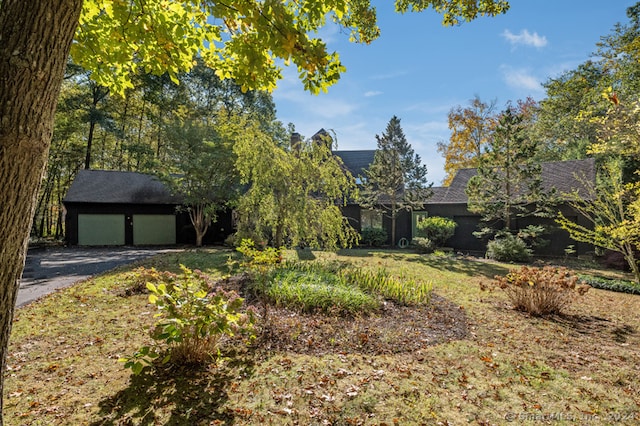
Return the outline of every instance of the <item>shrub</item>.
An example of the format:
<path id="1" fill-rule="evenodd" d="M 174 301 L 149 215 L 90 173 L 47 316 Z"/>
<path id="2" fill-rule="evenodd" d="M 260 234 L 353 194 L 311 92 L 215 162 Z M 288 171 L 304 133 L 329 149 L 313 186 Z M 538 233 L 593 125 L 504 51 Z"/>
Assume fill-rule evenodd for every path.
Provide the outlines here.
<path id="1" fill-rule="evenodd" d="M 368 246 L 377 247 L 384 245 L 387 241 L 388 237 L 386 230 L 382 228 L 372 227 L 366 227 L 361 230 L 362 240 L 363 243 Z"/>
<path id="2" fill-rule="evenodd" d="M 524 241 L 528 247 L 536 248 L 540 248 L 544 247 L 548 245 L 550 241 L 543 238 L 544 235 L 548 234 L 547 230 L 544 226 L 540 225 L 529 225 L 522 229 L 518 230 L 517 237 Z"/>
<path id="3" fill-rule="evenodd" d="M 526 243 L 521 239 L 509 233 L 506 233 L 487 243 L 487 257 L 495 260 L 509 262 L 526 262 L 531 259 L 532 251 L 528 248 Z"/>
<path id="4" fill-rule="evenodd" d="M 431 253 L 434 251 L 435 247 L 434 243 L 429 238 L 423 237 L 416 237 L 412 239 L 412 244 L 419 253 Z"/>
<path id="5" fill-rule="evenodd" d="M 177 278 L 176 274 L 166 271 L 159 271 L 154 268 L 146 268 L 141 266 L 126 274 L 125 282 L 125 286 L 117 293 L 122 296 L 129 296 L 146 293 L 148 292 L 147 283 L 157 284 L 162 282 L 167 283 L 172 283 Z"/>
<path id="6" fill-rule="evenodd" d="M 250 239 L 243 239 L 236 250 L 244 255 L 245 259 L 244 266 L 251 268 L 258 266 L 273 266 L 283 261 L 282 253 L 282 249 L 270 247 L 256 248 L 254 241 Z"/>
<path id="7" fill-rule="evenodd" d="M 434 246 L 439 247 L 443 246 L 449 238 L 451 238 L 454 234 L 457 223 L 449 218 L 434 216 L 430 216 L 419 221 L 416 226 L 418 237 L 423 237 L 427 238 L 433 242 Z"/>
<path id="8" fill-rule="evenodd" d="M 161 318 L 152 330 L 151 336 L 155 341 L 167 345 L 165 350 L 159 345 L 142 347 L 132 357 L 123 359 L 126 368 L 131 368 L 134 374 L 139 374 L 146 365 L 150 364 L 164 352 L 163 363 L 171 362 L 177 364 L 198 364 L 215 358 L 218 354 L 220 341 L 225 336 L 239 335 L 248 340 L 254 339 L 253 325 L 254 321 L 252 310 L 242 314 L 240 310 L 244 300 L 234 292 L 226 292 L 221 289 L 211 292 L 207 282 L 197 273 L 181 265 L 182 276 L 173 282 L 157 284 L 147 283 L 147 287 L 150 292 L 149 301 L 157 307 L 160 312 L 156 316 Z"/>
<path id="9" fill-rule="evenodd" d="M 494 287 L 502 289 L 506 294 L 515 309 L 527 312 L 536 316 L 559 313 L 575 299 L 576 294 L 582 295 L 588 291 L 589 286 L 577 283 L 580 279 L 566 268 L 546 266 L 542 268 L 523 266 L 518 270 L 509 273 L 505 276 L 497 276 L 490 286 L 481 285 L 483 291 Z"/>

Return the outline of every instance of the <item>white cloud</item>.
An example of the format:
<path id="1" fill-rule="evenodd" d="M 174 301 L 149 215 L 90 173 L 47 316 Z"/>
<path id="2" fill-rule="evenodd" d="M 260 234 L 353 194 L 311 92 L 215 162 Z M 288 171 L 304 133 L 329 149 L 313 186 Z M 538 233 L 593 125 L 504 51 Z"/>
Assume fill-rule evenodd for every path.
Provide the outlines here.
<path id="1" fill-rule="evenodd" d="M 372 80 L 383 80 L 396 79 L 404 77 L 409 74 L 409 71 L 405 70 L 397 70 L 399 71 L 395 71 L 383 74 L 378 74 L 368 77 Z"/>
<path id="2" fill-rule="evenodd" d="M 377 96 L 383 94 L 383 92 L 381 91 L 368 91 L 364 93 L 365 98 L 366 97 L 372 97 Z"/>
<path id="3" fill-rule="evenodd" d="M 518 34 L 513 34 L 510 30 L 506 30 L 501 34 L 507 41 L 513 45 L 521 45 L 530 46 L 538 48 L 541 48 L 546 46 L 548 42 L 546 37 L 538 35 L 535 31 L 532 35 L 528 30 L 524 29 Z"/>
<path id="4" fill-rule="evenodd" d="M 538 78 L 530 73 L 528 69 L 518 69 L 503 65 L 501 68 L 505 82 L 511 87 L 519 90 L 523 90 L 536 93 L 537 94 L 542 93 L 544 90 Z"/>

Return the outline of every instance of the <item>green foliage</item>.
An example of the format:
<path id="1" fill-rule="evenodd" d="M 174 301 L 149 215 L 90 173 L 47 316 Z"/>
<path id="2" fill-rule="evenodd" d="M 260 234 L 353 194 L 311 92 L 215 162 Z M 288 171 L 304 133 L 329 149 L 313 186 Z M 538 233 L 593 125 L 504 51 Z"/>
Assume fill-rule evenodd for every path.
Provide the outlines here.
<path id="1" fill-rule="evenodd" d="M 308 312 L 318 311 L 344 315 L 365 314 L 380 308 L 380 298 L 406 305 L 425 304 L 429 302 L 433 284 L 401 276 L 395 277 L 382 270 L 374 272 L 357 269 L 341 263 L 289 263 L 265 272 L 265 279 L 259 281 L 254 287 L 254 291 L 279 306 L 284 306 Z"/>
<path id="2" fill-rule="evenodd" d="M 281 263 L 283 259 L 282 254 L 283 249 L 264 246 L 257 248 L 251 239 L 243 239 L 236 250 L 243 255 L 245 259 L 244 266 L 249 268 L 253 268 L 261 266 L 269 267 Z"/>
<path id="3" fill-rule="evenodd" d="M 450 238 L 454 235 L 457 224 L 453 219 L 436 216 L 429 216 L 422 219 L 417 223 L 416 227 L 419 237 L 425 237 L 432 241 L 436 247 L 442 247 L 446 242 Z"/>
<path id="4" fill-rule="evenodd" d="M 486 289 L 498 288 L 504 291 L 515 309 L 524 311 L 532 315 L 543 315 L 559 313 L 577 299 L 575 295 L 582 295 L 588 291 L 589 286 L 580 284 L 578 276 L 572 273 L 568 269 L 548 266 L 541 268 L 523 266 L 516 271 L 511 272 L 504 276 L 496 276 L 494 281 L 488 286 L 483 284 L 481 288 Z"/>
<path id="5" fill-rule="evenodd" d="M 361 230 L 362 243 L 368 246 L 375 247 L 379 247 L 383 245 L 387 242 L 388 236 L 386 231 L 384 228 L 370 227 L 366 227 Z"/>
<path id="6" fill-rule="evenodd" d="M 631 281 L 604 278 L 588 275 L 579 275 L 580 280 L 594 288 L 595 288 L 624 293 L 640 295 L 640 285 Z"/>
<path id="7" fill-rule="evenodd" d="M 518 230 L 517 237 L 521 239 L 526 243 L 528 247 L 533 248 L 544 247 L 550 242 L 542 237 L 549 232 L 547 230 L 543 225 L 529 225 L 522 229 Z"/>
<path id="8" fill-rule="evenodd" d="M 254 336 L 253 326 L 254 322 L 252 311 L 240 312 L 244 301 L 234 292 L 226 292 L 220 289 L 211 292 L 206 277 L 198 271 L 192 271 L 181 264 L 182 275 L 174 281 L 155 285 L 149 281 L 146 285 L 150 293 L 149 302 L 155 305 L 160 312 L 155 316 L 160 317 L 150 336 L 159 343 L 154 346 L 141 348 L 131 357 L 122 360 L 127 368 L 131 368 L 134 374 L 139 374 L 145 366 L 151 363 L 161 355 L 164 346 L 166 348 L 162 363 L 171 362 L 178 364 L 199 364 L 215 358 L 218 354 L 220 341 L 223 337 L 239 335 L 251 340 Z"/>
<path id="9" fill-rule="evenodd" d="M 269 282 L 263 294 L 277 305 L 298 309 L 307 312 L 319 311 L 334 314 L 365 314 L 379 308 L 378 300 L 358 287 L 350 284 L 331 271 L 324 271 L 319 268 L 312 270 L 296 270 L 296 268 L 280 268 L 275 270 L 269 278 Z"/>
<path id="10" fill-rule="evenodd" d="M 590 222 L 593 226 L 587 227 L 566 218 L 563 214 L 559 213 L 556 220 L 562 228 L 568 231 L 573 240 L 585 242 L 621 253 L 625 258 L 632 272 L 637 283 L 640 283 L 640 262 L 636 257 L 636 252 L 640 247 L 640 183 L 624 184 L 622 176 L 622 168 L 619 162 L 615 161 L 607 162 L 599 174 L 597 183 L 584 181 L 584 187 L 580 193 L 563 194 L 569 201 L 571 206 Z"/>
<path id="11" fill-rule="evenodd" d="M 470 179 L 466 189 L 469 211 L 482 215 L 482 221 L 492 227 L 496 224 L 502 224 L 504 229 L 510 229 L 512 220 L 516 217 L 533 216 L 544 217 L 549 216 L 553 205 L 555 190 L 547 191 L 542 188 L 541 166 L 536 157 L 538 145 L 526 132 L 526 125 L 532 118 L 534 107 L 530 102 L 521 102 L 516 107 L 509 105 L 502 115 L 494 132 L 493 137 L 480 158 L 476 175 Z"/>
<path id="12" fill-rule="evenodd" d="M 387 299 L 406 305 L 421 304 L 428 303 L 431 297 L 432 286 L 432 282 L 425 282 L 404 276 L 393 276 L 381 269 L 376 272 L 353 268 L 342 270 L 342 275 L 346 281 L 354 284 L 365 290 L 376 293 Z"/>
<path id="13" fill-rule="evenodd" d="M 495 237 L 495 239 L 488 242 L 486 254 L 488 258 L 500 261 L 509 262 L 526 262 L 531 259 L 532 251 L 522 239 L 509 233 L 504 233 Z"/>
<path id="14" fill-rule="evenodd" d="M 427 181 L 427 167 L 421 163 L 421 159 L 408 142 L 401 127 L 399 117 L 393 116 L 390 120 L 382 136 L 376 135 L 377 145 L 373 162 L 365 172 L 364 182 L 359 203 L 363 207 L 381 212 L 391 218 L 391 244 L 396 245 L 396 217 L 400 211 L 422 208 L 427 199 L 433 194 Z"/>
<path id="15" fill-rule="evenodd" d="M 330 144 L 325 141 L 314 140 L 307 143 L 299 143 L 295 149 L 284 148 L 278 141 L 247 128 L 243 132 L 244 137 L 233 147 L 238 159 L 236 163 L 242 182 L 249 187 L 240 199 L 236 208 L 239 214 L 238 232 L 269 236 L 270 243 L 275 246 L 296 246 L 303 243 L 307 246 L 331 249 L 350 246 L 359 240 L 359 233 L 348 224 L 337 204 L 346 202 L 356 189 L 354 178 L 346 171 L 338 158 L 332 154 Z"/>
<path id="16" fill-rule="evenodd" d="M 414 237 L 412 240 L 412 244 L 419 253 L 433 253 L 436 247 L 432 240 L 426 237 Z"/>
<path id="17" fill-rule="evenodd" d="M 336 52 L 329 53 L 324 42 L 314 36 L 330 21 L 338 24 L 349 33 L 351 41 L 369 43 L 380 35 L 376 20 L 376 13 L 369 0 L 358 1 L 346 0 L 311 2 L 271 2 L 229 0 L 225 3 L 206 1 L 163 2 L 159 1 L 104 2 L 96 0 L 88 0 L 83 3 L 82 15 L 71 53 L 76 61 L 93 72 L 97 81 L 119 93 L 132 86 L 131 77 L 138 70 L 159 75 L 167 72 L 173 80 L 180 71 L 191 69 L 195 57 L 199 56 L 222 78 L 235 80 L 244 89 L 273 89 L 282 75 L 281 64 L 294 64 L 306 90 L 317 93 L 336 83 L 344 69 Z M 506 12 L 510 6 L 503 0 L 449 1 L 444 4 L 440 1 L 397 0 L 398 11 L 420 10 L 433 6 L 443 17 L 443 25 L 453 25 L 482 16 L 493 16 Z"/>

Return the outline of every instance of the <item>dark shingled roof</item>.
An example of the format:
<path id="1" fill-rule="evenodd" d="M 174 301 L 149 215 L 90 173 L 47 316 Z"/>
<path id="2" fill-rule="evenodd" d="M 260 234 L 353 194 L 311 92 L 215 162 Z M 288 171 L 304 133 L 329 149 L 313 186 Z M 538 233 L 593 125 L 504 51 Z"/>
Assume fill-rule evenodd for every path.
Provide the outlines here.
<path id="1" fill-rule="evenodd" d="M 340 150 L 338 151 L 333 151 L 334 154 L 341 158 L 345 166 L 355 178 L 362 174 L 364 177 L 364 170 L 367 169 L 374 160 L 375 150 L 356 150 L 350 151 Z"/>
<path id="2" fill-rule="evenodd" d="M 154 176 L 135 172 L 92 170 L 80 170 L 70 187 L 64 200 L 65 203 L 116 203 L 139 204 L 180 204 L 180 198 L 173 196 L 164 184 L 157 180 Z"/>
<path id="3" fill-rule="evenodd" d="M 542 183 L 545 190 L 556 188 L 559 196 L 576 190 L 584 192 L 584 181 L 589 182 L 595 182 L 596 171 L 595 166 L 595 159 L 591 159 L 550 162 L 542 162 Z M 434 194 L 427 202 L 429 204 L 443 204 L 447 203 L 458 204 L 467 204 L 467 197 L 465 190 L 468 182 L 470 178 L 476 175 L 477 169 L 462 169 L 457 172 L 449 186 L 433 188 Z"/>

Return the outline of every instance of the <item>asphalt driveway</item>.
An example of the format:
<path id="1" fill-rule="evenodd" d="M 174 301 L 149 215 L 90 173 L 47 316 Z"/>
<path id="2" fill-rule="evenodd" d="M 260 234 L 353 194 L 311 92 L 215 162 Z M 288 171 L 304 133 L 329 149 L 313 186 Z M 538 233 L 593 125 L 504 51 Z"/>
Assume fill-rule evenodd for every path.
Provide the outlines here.
<path id="1" fill-rule="evenodd" d="M 95 275 L 109 270 L 121 265 L 132 263 L 138 260 L 158 254 L 163 253 L 183 250 L 178 248 L 155 248 L 111 247 L 107 248 L 67 247 L 54 247 L 56 248 L 37 249 L 29 250 L 27 257 L 18 295 L 17 302 L 18 307 L 22 306 L 50 293 L 59 288 L 66 287 Z"/>

